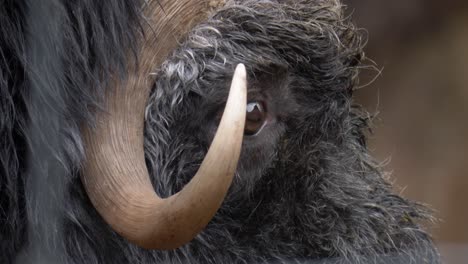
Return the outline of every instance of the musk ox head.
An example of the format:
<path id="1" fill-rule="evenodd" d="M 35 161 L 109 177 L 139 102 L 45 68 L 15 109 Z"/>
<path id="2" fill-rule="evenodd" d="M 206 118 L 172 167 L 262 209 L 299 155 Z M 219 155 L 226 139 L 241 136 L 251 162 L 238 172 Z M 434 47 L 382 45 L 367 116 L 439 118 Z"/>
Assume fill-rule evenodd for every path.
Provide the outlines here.
<path id="1" fill-rule="evenodd" d="M 247 110 L 237 105 L 239 111 L 247 112 L 243 134 L 242 148 L 233 183 L 223 204 L 206 229 L 187 245 L 168 254 L 179 257 L 184 254 L 201 262 L 211 259 L 267 260 L 300 257 L 320 257 L 341 256 L 358 259 L 362 256 L 402 251 L 430 245 L 429 237 L 412 221 L 428 216 L 424 209 L 392 193 L 380 170 L 366 150 L 364 133 L 367 128 L 367 115 L 354 105 L 351 98 L 363 56 L 363 37 L 344 15 L 339 1 L 310 1 L 231 1 L 208 19 L 193 28 L 182 42 L 160 66 L 151 68 L 152 88 L 145 110 L 144 152 L 151 182 L 160 197 L 172 197 L 192 184 L 197 173 L 206 161 L 208 150 L 220 126 L 220 120 L 229 97 L 231 82 L 236 65 L 243 63 L 247 71 Z M 183 200 L 192 209 L 219 187 L 209 186 L 196 197 Z M 235 134 L 223 138 L 216 147 L 223 153 L 233 148 L 229 140 Z M 221 160 L 210 162 L 217 166 L 229 160 L 237 161 L 236 155 L 224 159 L 219 152 Z M 195 217 L 188 216 L 189 222 L 178 223 L 175 228 L 188 225 Z M 222 257 L 210 252 L 223 247 Z M 169 222 L 177 222 L 178 217 L 167 217 Z M 145 203 L 145 198 L 137 198 L 136 204 Z M 164 249 L 169 244 L 165 238 L 161 244 Z M 173 230 L 163 226 L 161 230 Z M 186 240 L 194 236 L 192 231 Z"/>
<path id="2" fill-rule="evenodd" d="M 346 261 L 360 262 L 366 257 L 374 258 L 379 254 L 406 253 L 414 258 L 413 250 L 422 249 L 431 256 L 437 255 L 430 238 L 417 224 L 417 220 L 430 218 L 426 209 L 393 193 L 380 168 L 367 152 L 365 135 L 369 115 L 353 104 L 352 95 L 364 57 L 362 35 L 344 15 L 341 3 L 335 0 L 295 0 L 165 1 L 142 1 L 143 8 L 129 12 L 142 16 L 124 17 L 127 6 L 111 6 L 122 21 L 136 21 L 132 33 L 113 26 L 122 24 L 95 18 L 105 15 L 70 1 L 64 5 L 69 17 L 63 39 L 65 50 L 79 49 L 78 55 L 61 54 L 69 95 L 67 108 L 74 123 L 62 128 L 72 139 L 64 155 L 71 160 L 65 175 L 64 199 L 60 208 L 60 236 L 55 236 L 54 245 L 63 245 L 66 261 L 72 263 L 261 263 L 285 259 L 342 257 Z M 115 64 L 106 55 L 114 55 L 110 43 L 127 43 L 117 47 Z M 92 22 L 89 26 L 83 18 L 87 11 Z M 103 33 L 103 40 L 97 38 L 96 32 Z M 86 88 L 78 89 L 79 84 L 87 84 Z M 77 72 L 86 77 L 82 81 Z"/>
<path id="3" fill-rule="evenodd" d="M 240 239 L 245 245 L 267 244 L 281 252 L 294 252 L 288 256 L 342 256 L 353 257 L 401 251 L 419 247 L 430 248 L 427 235 L 414 223 L 415 219 L 429 217 L 425 209 L 394 194 L 376 162 L 370 157 L 366 148 L 365 132 L 368 127 L 368 115 L 353 103 L 352 97 L 364 56 L 363 47 L 365 40 L 362 34 L 343 14 L 343 8 L 339 1 L 235 1 L 218 11 L 207 21 L 195 27 L 184 41 L 163 64 L 158 72 L 146 110 L 145 145 L 146 158 L 156 191 L 163 196 L 173 195 L 188 182 L 202 161 L 213 138 L 228 95 L 232 73 L 237 63 L 244 63 L 248 72 L 247 91 L 247 116 L 241 153 L 233 183 L 223 205 L 208 227 L 192 244 L 217 241 L 216 236 L 226 237 L 222 241 L 236 250 Z M 258 257 L 262 253 L 251 249 Z M 238 237 L 249 234 L 249 238 Z"/>

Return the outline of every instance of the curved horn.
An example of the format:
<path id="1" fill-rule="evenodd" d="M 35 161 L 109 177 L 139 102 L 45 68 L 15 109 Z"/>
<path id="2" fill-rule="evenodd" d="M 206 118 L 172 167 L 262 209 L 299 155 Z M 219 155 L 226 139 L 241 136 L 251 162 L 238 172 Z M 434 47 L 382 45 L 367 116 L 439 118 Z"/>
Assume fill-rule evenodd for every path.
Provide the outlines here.
<path id="1" fill-rule="evenodd" d="M 232 181 L 240 153 L 244 127 L 246 108 L 246 74 L 244 65 L 238 65 L 235 71 L 226 107 L 217 132 L 210 148 L 199 170 L 190 182 L 178 193 L 166 199 L 159 198 L 152 187 L 145 162 L 143 145 L 144 111 L 149 92 L 150 86 L 145 79 L 155 65 L 155 61 L 160 63 L 176 45 L 176 39 L 172 36 L 174 28 L 170 25 L 182 23 L 195 23 L 193 17 L 188 22 L 187 15 L 200 12 L 200 6 L 207 6 L 198 0 L 176 1 L 177 5 L 171 5 L 172 0 L 160 1 L 168 6 L 164 11 L 165 21 L 158 22 L 156 35 L 157 39 L 167 40 L 171 36 L 170 44 L 165 43 L 163 49 L 147 43 L 143 48 L 139 57 L 145 59 L 139 63 L 139 73 L 131 72 L 123 87 L 117 87 L 106 99 L 106 113 L 98 112 L 96 128 L 92 129 L 87 127 L 83 129 L 86 159 L 83 167 L 82 181 L 91 201 L 104 220 L 118 233 L 130 241 L 142 247 L 150 249 L 170 249 L 178 247 L 190 241 L 212 218 L 221 204 Z M 147 54 L 156 54 L 153 56 L 140 57 Z"/>

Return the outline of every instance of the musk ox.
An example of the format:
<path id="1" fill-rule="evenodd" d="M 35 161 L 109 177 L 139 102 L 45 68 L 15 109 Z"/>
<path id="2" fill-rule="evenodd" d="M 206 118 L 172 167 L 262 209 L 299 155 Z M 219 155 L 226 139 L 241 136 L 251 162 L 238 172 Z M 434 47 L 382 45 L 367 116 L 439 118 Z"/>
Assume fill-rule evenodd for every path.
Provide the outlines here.
<path id="1" fill-rule="evenodd" d="M 201 1 L 195 0 L 123 1 L 16 0 L 3 2 L 0 11 L 0 162 L 0 263 L 275 263 L 302 262 L 362 263 L 386 261 L 424 263 L 438 262 L 437 252 L 430 237 L 417 222 L 431 218 L 426 208 L 394 193 L 382 170 L 369 154 L 365 144 L 369 119 L 365 111 L 353 104 L 352 97 L 359 70 L 364 65 L 363 36 L 343 13 L 343 7 L 338 0 L 259 0 Z"/>

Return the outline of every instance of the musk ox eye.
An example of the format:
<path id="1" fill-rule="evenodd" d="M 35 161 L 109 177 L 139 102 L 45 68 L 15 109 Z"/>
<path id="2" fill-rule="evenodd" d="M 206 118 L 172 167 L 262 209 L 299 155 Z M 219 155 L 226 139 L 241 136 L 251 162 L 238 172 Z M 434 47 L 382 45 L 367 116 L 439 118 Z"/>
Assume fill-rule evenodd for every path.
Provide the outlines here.
<path id="1" fill-rule="evenodd" d="M 249 102 L 247 105 L 247 110 L 246 119 L 244 133 L 246 135 L 254 135 L 258 133 L 263 127 L 265 123 L 267 115 L 267 113 L 265 107 L 263 103 L 258 101 L 253 101 L 255 102 Z"/>

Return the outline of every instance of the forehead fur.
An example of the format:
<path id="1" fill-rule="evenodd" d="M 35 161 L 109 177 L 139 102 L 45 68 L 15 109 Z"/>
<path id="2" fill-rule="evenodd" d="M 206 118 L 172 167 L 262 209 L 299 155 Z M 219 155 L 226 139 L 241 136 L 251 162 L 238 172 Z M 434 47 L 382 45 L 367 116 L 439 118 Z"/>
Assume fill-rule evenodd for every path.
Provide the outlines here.
<path id="1" fill-rule="evenodd" d="M 243 62 L 251 74 L 262 72 L 270 72 L 272 67 L 280 67 L 307 78 L 312 87 L 331 92 L 350 92 L 357 74 L 356 66 L 362 57 L 362 40 L 353 25 L 343 17 L 341 4 L 337 1 L 302 0 L 298 1 L 230 1 L 210 19 L 193 30 L 185 41 L 162 66 L 156 85 L 160 97 L 174 95 L 173 102 L 180 101 L 181 92 L 187 89 L 200 93 L 199 86 L 209 86 L 213 82 L 218 82 L 220 77 L 230 78 L 236 64 Z"/>

